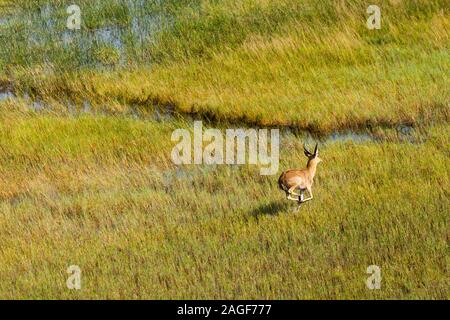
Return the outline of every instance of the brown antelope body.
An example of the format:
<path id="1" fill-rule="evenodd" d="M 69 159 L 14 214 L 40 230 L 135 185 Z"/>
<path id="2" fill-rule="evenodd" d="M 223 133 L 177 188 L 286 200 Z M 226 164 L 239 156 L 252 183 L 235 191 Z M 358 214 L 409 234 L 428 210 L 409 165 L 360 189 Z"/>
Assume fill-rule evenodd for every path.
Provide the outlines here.
<path id="1" fill-rule="evenodd" d="M 314 153 L 309 152 L 304 146 L 304 153 L 308 159 L 307 165 L 305 169 L 296 169 L 288 170 L 282 173 L 278 180 L 278 184 L 281 190 L 286 192 L 287 199 L 295 201 L 298 201 L 299 205 L 302 203 L 313 199 L 312 188 L 313 183 L 318 163 L 323 162 L 318 156 L 318 145 L 316 144 L 315 148 Z M 310 197 L 304 200 L 304 192 L 308 191 Z M 296 188 L 300 190 L 300 193 L 295 193 Z"/>

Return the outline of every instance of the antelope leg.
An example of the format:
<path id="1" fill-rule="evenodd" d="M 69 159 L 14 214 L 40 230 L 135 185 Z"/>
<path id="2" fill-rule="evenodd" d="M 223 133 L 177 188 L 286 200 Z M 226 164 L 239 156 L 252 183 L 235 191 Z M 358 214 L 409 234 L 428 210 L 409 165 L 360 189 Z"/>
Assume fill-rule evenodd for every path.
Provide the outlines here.
<path id="1" fill-rule="evenodd" d="M 289 194 L 287 196 L 288 201 L 289 200 L 298 201 L 298 197 L 296 198 L 291 196 L 293 195 Z"/>
<path id="2" fill-rule="evenodd" d="M 288 190 L 289 194 L 291 194 L 296 196 L 300 196 L 301 195 L 294 192 L 297 187 L 298 189 L 298 186 L 294 186 L 292 187 Z"/>
<path id="3" fill-rule="evenodd" d="M 301 189 L 300 194 L 298 200 L 299 206 L 305 201 L 304 198 L 304 191 L 302 190 Z"/>
<path id="4" fill-rule="evenodd" d="M 303 202 L 309 201 L 313 199 L 312 189 L 311 191 L 311 189 L 307 189 L 308 192 L 310 196 L 309 198 L 303 200 Z"/>

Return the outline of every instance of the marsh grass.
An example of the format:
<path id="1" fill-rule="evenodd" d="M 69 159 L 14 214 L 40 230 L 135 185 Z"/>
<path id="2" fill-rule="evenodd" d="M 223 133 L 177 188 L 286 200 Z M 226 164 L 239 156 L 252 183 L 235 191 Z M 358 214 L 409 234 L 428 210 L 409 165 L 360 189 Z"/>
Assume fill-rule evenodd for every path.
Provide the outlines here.
<path id="1" fill-rule="evenodd" d="M 0 92 L 12 90 L 17 97 L 0 100 L 0 294 L 1 298 L 68 299 L 120 298 L 295 299 L 301 298 L 404 299 L 448 299 L 449 126 L 448 89 L 448 9 L 444 0 L 382 1 L 382 30 L 370 31 L 365 27 L 367 5 L 361 1 L 266 0 L 180 1 L 77 1 L 83 11 L 83 27 L 80 33 L 65 35 L 66 1 L 0 1 L 0 52 Z M 322 135 L 340 130 L 363 129 L 376 137 L 359 141 L 331 139 L 321 144 L 321 164 L 314 187 L 314 200 L 295 212 L 276 186 L 276 176 L 262 177 L 255 166 L 175 167 L 170 160 L 172 130 L 193 127 L 189 119 L 173 115 L 169 120 L 151 120 L 155 106 L 170 113 L 200 117 L 216 128 L 231 125 L 283 127 Z M 305 165 L 301 144 L 310 138 L 288 134 L 281 139 L 280 170 Z M 67 266 L 75 264 L 82 268 L 82 291 L 67 290 Z M 367 265 L 378 264 L 382 271 L 382 290 L 366 289 Z M 411 136 L 399 138 L 398 125 L 414 128 Z M 74 38 L 64 46 L 64 37 Z"/>
<path id="2" fill-rule="evenodd" d="M 262 177 L 256 167 L 182 167 L 182 175 L 169 165 L 171 125 L 124 118 L 87 115 L 77 117 L 45 116 L 31 112 L 16 114 L 12 111 L 0 118 L 0 187 L 1 193 L 0 222 L 0 291 L 3 298 L 284 298 L 447 298 L 447 248 L 449 197 L 449 180 L 448 127 L 430 128 L 427 141 L 419 144 L 384 142 L 338 142 L 322 145 L 321 152 L 324 162 L 318 171 L 314 201 L 293 212 L 296 205 L 285 201 L 284 196 L 276 187 L 276 176 Z M 280 168 L 301 167 L 305 163 L 300 140 L 291 138 L 282 144 Z M 79 265 L 83 273 L 83 289 L 74 293 L 65 287 L 66 269 L 71 264 Z M 372 291 L 365 287 L 366 267 L 372 264 L 381 266 L 383 274 L 382 290 Z"/>
<path id="3" fill-rule="evenodd" d="M 359 1 L 339 2 L 296 1 L 286 0 L 274 3 L 262 1 L 229 1 L 135 2 L 117 1 L 81 3 L 85 17 L 83 28 L 68 47 L 56 45 L 64 32 L 64 2 L 57 2 L 51 19 L 42 16 L 43 3 L 18 3 L 17 14 L 31 15 L 30 25 L 21 29 L 22 18 L 5 30 L 11 39 L 3 49 L 2 62 L 10 79 L 14 80 L 17 91 L 28 91 L 43 99 L 69 96 L 73 99 L 88 99 L 114 104 L 160 104 L 164 106 L 174 106 L 179 113 L 195 114 L 214 121 L 230 121 L 258 125 L 288 126 L 325 133 L 338 129 L 360 128 L 370 126 L 394 126 L 404 123 L 423 125 L 449 122 L 448 72 L 449 66 L 448 42 L 449 38 L 448 11 L 443 1 L 382 2 L 383 26 L 381 30 L 369 31 L 365 25 L 365 5 Z M 27 32 L 42 34 L 40 49 L 28 45 Z M 51 20 L 55 26 L 49 29 L 41 26 Z M 153 23 L 159 27 L 147 29 L 142 27 Z M 135 30 L 147 30 L 143 37 Z M 98 32 L 107 38 L 95 37 Z M 160 17 L 151 22 L 150 17 Z M 79 46 L 82 39 L 86 45 Z"/>

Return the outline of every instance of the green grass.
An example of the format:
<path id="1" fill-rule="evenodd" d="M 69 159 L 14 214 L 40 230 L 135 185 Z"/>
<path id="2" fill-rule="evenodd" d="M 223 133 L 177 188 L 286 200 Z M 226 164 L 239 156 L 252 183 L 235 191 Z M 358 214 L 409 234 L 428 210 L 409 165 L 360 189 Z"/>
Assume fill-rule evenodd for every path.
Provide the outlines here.
<path id="1" fill-rule="evenodd" d="M 275 183 L 276 177 L 260 176 L 257 167 L 189 167 L 177 178 L 176 171 L 161 160 L 170 155 L 170 144 L 158 145 L 170 140 L 171 125 L 150 123 L 121 117 L 64 117 L 30 114 L 20 117 L 2 117 L 0 124 L 0 187 L 1 192 L 0 225 L 2 250 L 0 254 L 0 293 L 3 298 L 284 298 L 408 298 L 447 299 L 447 248 L 449 197 L 449 178 L 448 129 L 436 127 L 429 131 L 427 142 L 420 144 L 386 142 L 382 143 L 328 143 L 320 148 L 324 163 L 319 167 L 314 200 L 297 212 L 291 212 L 296 205 L 287 203 Z M 290 138 L 282 144 L 280 168 L 301 167 L 305 162 L 299 139 Z M 83 289 L 74 293 L 65 287 L 66 268 L 72 264 L 80 265 L 83 273 Z M 371 263 L 382 267 L 382 290 L 372 291 L 365 287 L 366 269 Z"/>
<path id="2" fill-rule="evenodd" d="M 228 1 L 171 2 L 127 8 L 121 1 L 103 2 L 87 7 L 80 4 L 86 17 L 83 27 L 69 47 L 58 44 L 64 29 L 64 2 L 55 5 L 54 29 L 39 27 L 48 20 L 34 15 L 24 32 L 14 23 L 6 30 L 13 39 L 3 48 L 8 78 L 13 80 L 19 92 L 28 91 L 45 99 L 66 96 L 76 100 L 86 98 L 103 103 L 174 105 L 179 112 L 199 114 L 203 117 L 217 121 L 243 122 L 248 124 L 288 126 L 325 133 L 335 130 L 373 126 L 393 126 L 403 123 L 422 125 L 449 122 L 448 72 L 450 59 L 448 51 L 448 10 L 442 1 L 381 2 L 383 28 L 372 32 L 366 28 L 365 4 L 360 1 L 343 3 L 287 0 L 275 3 L 263 1 Z M 141 42 L 137 43 L 137 34 L 133 32 L 133 17 L 158 16 L 158 27 Z M 94 29 L 107 26 L 120 27 L 121 33 L 115 36 L 122 46 L 115 47 L 114 40 L 97 40 Z M 28 33 L 42 34 L 43 44 L 32 47 L 32 56 L 24 36 Z M 17 12 L 37 12 L 38 5 L 32 4 L 28 11 L 22 8 Z M 90 24 L 90 15 L 97 16 L 95 25 Z M 96 14 L 97 10 L 103 10 L 106 14 Z M 139 20 L 144 25 L 149 21 Z"/>
<path id="3" fill-rule="evenodd" d="M 68 1 L 0 1 L 0 91 L 12 87 L 16 95 L 43 102 L 50 107 L 40 112 L 29 111 L 29 100 L 20 98 L 0 102 L 0 297 L 17 299 L 176 298 L 240 299 L 448 299 L 449 125 L 449 12 L 444 0 L 376 1 L 382 8 L 382 30 L 368 31 L 365 1 L 263 0 L 143 1 L 76 1 L 82 9 L 82 30 L 73 34 L 73 43 L 62 45 Z M 355 142 L 324 141 L 320 147 L 322 159 L 314 186 L 314 199 L 294 213 L 295 203 L 288 203 L 276 184 L 277 176 L 261 176 L 257 166 L 184 166 L 176 168 L 170 159 L 172 131 L 178 128 L 192 128 L 191 119 L 180 117 L 160 122 L 151 120 L 154 106 L 207 120 L 208 126 L 222 128 L 239 125 L 301 129 L 300 136 L 286 135 L 281 140 L 280 171 L 305 165 L 302 147 L 306 131 L 322 135 L 341 130 L 368 130 L 381 139 L 374 141 Z M 66 289 L 67 267 L 73 264 L 82 267 L 82 290 L 74 291 Z M 366 268 L 374 263 L 382 269 L 382 290 L 366 289 Z M 417 142 L 409 143 L 397 138 L 396 127 L 403 123 L 413 126 Z M 118 33 L 113 40 L 103 40 L 95 34 L 106 28 Z M 85 99 L 92 104 L 91 112 L 81 112 Z M 139 27 L 142 38 L 132 28 L 138 18 Z M 133 118 L 136 108 L 143 117 Z"/>

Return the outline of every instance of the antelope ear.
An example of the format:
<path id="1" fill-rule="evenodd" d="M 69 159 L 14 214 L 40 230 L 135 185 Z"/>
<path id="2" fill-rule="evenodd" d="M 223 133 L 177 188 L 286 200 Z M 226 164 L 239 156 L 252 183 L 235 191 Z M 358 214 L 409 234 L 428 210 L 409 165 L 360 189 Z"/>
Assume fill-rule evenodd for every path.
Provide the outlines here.
<path id="1" fill-rule="evenodd" d="M 307 150 L 305 146 L 303 146 L 304 150 L 304 153 L 306 157 L 310 157 L 312 154 Z"/>
<path id="2" fill-rule="evenodd" d="M 316 144 L 314 151 L 314 156 L 317 157 L 318 155 L 318 144 Z"/>

